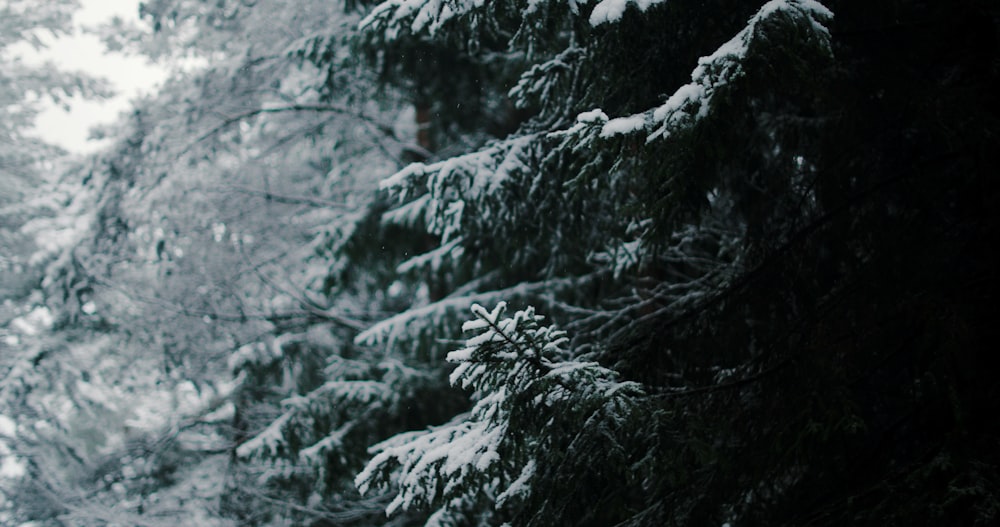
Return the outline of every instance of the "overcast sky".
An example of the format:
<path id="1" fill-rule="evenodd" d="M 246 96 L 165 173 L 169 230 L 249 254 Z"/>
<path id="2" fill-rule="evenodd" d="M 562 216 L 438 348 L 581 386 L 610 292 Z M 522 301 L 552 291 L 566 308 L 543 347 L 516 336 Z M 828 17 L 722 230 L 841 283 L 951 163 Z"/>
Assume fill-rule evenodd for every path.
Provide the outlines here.
<path id="1" fill-rule="evenodd" d="M 59 108 L 51 108 L 38 119 L 37 128 L 39 135 L 74 152 L 90 152 L 100 147 L 102 143 L 86 140 L 89 128 L 95 124 L 111 122 L 122 111 L 128 108 L 128 101 L 139 93 L 151 91 L 166 75 L 164 70 L 148 64 L 142 58 L 130 58 L 105 52 L 99 40 L 94 35 L 78 35 L 57 40 L 50 48 L 42 53 L 40 59 L 50 59 L 67 69 L 83 70 L 110 80 L 120 94 L 115 98 L 104 102 L 74 101 L 72 110 L 68 113 Z M 93 25 L 119 16 L 127 20 L 137 20 L 139 0 L 79 0 L 83 7 L 77 14 L 74 21 L 77 26 Z"/>

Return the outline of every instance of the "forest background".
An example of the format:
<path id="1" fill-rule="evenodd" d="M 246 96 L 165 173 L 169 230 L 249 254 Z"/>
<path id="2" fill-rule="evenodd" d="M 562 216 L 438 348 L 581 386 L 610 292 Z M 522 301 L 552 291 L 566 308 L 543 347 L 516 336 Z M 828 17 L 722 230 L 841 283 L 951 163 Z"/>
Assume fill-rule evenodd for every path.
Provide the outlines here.
<path id="1" fill-rule="evenodd" d="M 1000 393 L 996 380 L 995 258 L 1000 76 L 1000 8 L 992 1 L 509 0 L 150 0 L 141 4 L 138 22 L 113 21 L 95 30 L 109 48 L 174 69 L 155 93 L 134 99 L 120 119 L 96 131 L 109 145 L 94 154 L 73 157 L 31 134 L 42 104 L 110 95 L 107 82 L 79 73 L 23 63 L 10 50 L 68 30 L 76 2 L 1 0 L 0 22 L 0 524 L 29 525 L 990 525 L 1000 518 Z"/>

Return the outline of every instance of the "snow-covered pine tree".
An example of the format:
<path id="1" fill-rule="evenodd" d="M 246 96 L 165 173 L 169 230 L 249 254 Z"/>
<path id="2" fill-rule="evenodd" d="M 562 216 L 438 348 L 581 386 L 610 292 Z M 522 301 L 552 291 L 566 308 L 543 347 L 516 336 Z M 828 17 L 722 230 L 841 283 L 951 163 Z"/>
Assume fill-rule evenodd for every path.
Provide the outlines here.
<path id="1" fill-rule="evenodd" d="M 829 38 L 822 24 L 829 12 L 811 3 L 770 3 L 760 10 L 741 31 L 732 18 L 728 43 L 715 25 L 705 30 L 688 18 L 701 11 L 679 2 L 647 13 L 587 18 L 578 12 L 564 18 L 566 27 L 551 32 L 549 11 L 565 7 L 541 3 L 493 17 L 492 5 L 462 4 L 468 11 L 446 8 L 438 15 L 436 4 L 419 8 L 390 2 L 375 9 L 361 25 L 389 40 L 448 38 L 450 27 L 468 36 L 471 47 L 480 33 L 504 22 L 511 55 L 529 54 L 534 63 L 510 89 L 511 102 L 535 115 L 515 133 L 480 150 L 429 164 L 414 164 L 382 183 L 383 187 L 405 203 L 385 216 L 387 222 L 408 225 L 424 223 L 441 245 L 400 265 L 400 272 L 425 270 L 428 277 L 451 276 L 451 289 L 475 293 L 461 302 L 453 295 L 438 305 L 458 317 L 470 303 L 507 296 L 548 297 L 556 302 L 550 309 L 590 309 L 593 325 L 609 330 L 628 317 L 613 309 L 600 309 L 593 301 L 615 295 L 614 288 L 628 290 L 635 280 L 649 279 L 670 291 L 650 291 L 649 298 L 663 294 L 677 301 L 676 310 L 736 275 L 738 255 L 731 249 L 743 235 L 744 226 L 729 211 L 739 205 L 717 176 L 679 177 L 680 172 L 698 171 L 703 163 L 689 143 L 695 133 L 720 133 L 715 110 L 751 83 L 764 83 L 806 63 L 820 70 L 829 60 Z M 649 35 L 644 29 L 662 23 L 704 31 L 691 48 L 703 39 L 723 44 L 700 60 L 690 49 L 692 74 L 686 82 L 666 66 L 682 45 Z M 363 335 L 362 342 L 392 341 L 405 316 L 379 325 Z M 643 52 L 626 62 L 622 46 L 606 45 L 628 35 L 650 42 L 631 43 Z M 789 88 L 814 81 L 800 72 L 782 80 Z M 675 276 L 666 284 L 651 274 L 653 269 Z M 677 93 L 663 102 L 659 94 L 672 87 Z M 763 157 L 765 145 L 746 154 Z M 791 164 L 794 152 L 774 162 Z M 776 34 L 791 40 L 773 46 Z M 772 54 L 766 69 L 759 54 Z M 641 301 L 624 309 L 643 310 Z M 621 90 L 624 77 L 634 89 Z M 623 116 L 609 122 L 608 113 Z"/>
<path id="2" fill-rule="evenodd" d="M 404 205 L 386 214 L 385 221 L 410 226 L 422 223 L 441 240 L 439 247 L 400 264 L 400 272 L 423 272 L 434 281 L 448 276 L 450 293 L 441 300 L 386 320 L 358 336 L 361 343 L 381 344 L 409 355 L 447 332 L 470 304 L 507 299 L 537 303 L 566 321 L 574 336 L 570 360 L 598 360 L 664 392 L 695 382 L 660 368 L 648 368 L 649 345 L 619 353 L 619 346 L 651 322 L 679 316 L 706 302 L 740 275 L 746 260 L 739 249 L 746 232 L 727 174 L 700 173 L 706 148 L 696 134 L 717 134 L 726 105 L 750 86 L 782 79 L 790 91 L 809 84 L 830 61 L 829 11 L 814 2 L 769 2 L 753 14 L 720 10 L 727 23 L 711 27 L 694 21 L 698 8 L 678 2 L 623 12 L 604 2 L 591 9 L 539 2 L 514 9 L 491 5 L 390 2 L 376 8 L 361 26 L 391 42 L 432 39 L 453 42 L 458 34 L 473 51 L 482 35 L 507 34 L 507 55 L 529 59 L 519 81 L 508 86 L 512 103 L 533 116 L 517 132 L 474 152 L 428 164 L 414 164 L 382 183 Z M 628 485 L 629 476 L 614 469 L 590 472 L 582 460 L 539 476 L 538 489 L 566 488 L 559 484 L 579 476 L 590 483 L 562 496 L 552 490 L 526 500 L 532 507 L 507 513 L 523 522 L 571 522 L 664 521 L 660 503 Z M 426 490 L 427 503 L 405 497 L 419 495 L 412 477 L 402 487 L 402 504 L 444 505 L 445 496 Z M 695 32 L 686 46 L 646 31 L 649 27 Z M 599 487 L 628 489 L 606 495 L 603 511 L 580 506 Z M 451 497 L 475 494 L 479 488 L 468 482 L 451 484 Z M 647 413 L 659 416 L 658 402 L 633 394 Z M 664 443 L 665 430 L 652 430 L 637 443 Z M 679 77 L 674 64 L 690 57 L 687 80 Z M 429 489 L 446 485 L 447 473 L 436 479 L 422 476 Z M 515 385 L 502 393 L 524 402 Z M 698 48 L 703 41 L 718 42 L 715 52 Z M 571 426 L 552 428 L 547 432 L 573 434 Z M 792 150 L 776 162 L 791 165 Z M 665 101 L 658 94 L 675 90 Z M 770 155 L 752 150 L 749 157 Z M 390 452 L 407 452 L 405 444 Z"/>
<path id="3" fill-rule="evenodd" d="M 391 512 L 408 507 L 442 511 L 438 523 L 643 525 L 927 522 L 921 508 L 933 502 L 936 519 L 995 520 L 997 459 L 988 447 L 999 437 L 995 425 L 981 426 L 996 407 L 987 375 L 941 368 L 946 363 L 981 365 L 989 328 L 975 312 L 989 304 L 996 285 L 986 270 L 996 261 L 976 246 L 977 233 L 996 232 L 996 220 L 983 208 L 998 195 L 988 178 L 998 159 L 989 142 L 997 128 L 997 10 L 987 2 L 965 1 L 944 7 L 910 0 L 876 6 L 852 1 L 775 0 L 755 5 L 736 1 L 447 2 L 389 0 L 374 8 L 361 25 L 376 52 L 437 42 L 484 64 L 501 53 L 523 68 L 518 82 L 503 87 L 526 118 L 516 132 L 468 153 L 412 165 L 382 183 L 401 203 L 382 217 L 387 224 L 424 227 L 440 244 L 397 267 L 436 286 L 430 302 L 382 321 L 357 337 L 358 343 L 379 346 L 403 358 L 443 356 L 467 307 L 505 299 L 539 306 L 572 334 L 565 361 L 591 361 L 644 389 L 627 395 L 648 419 L 640 436 L 651 475 L 632 479 L 614 469 L 590 471 L 602 458 L 577 459 L 579 470 L 537 472 L 549 452 L 532 464 L 521 453 L 539 439 L 529 431 L 490 444 L 512 455 L 496 463 L 478 438 L 508 430 L 505 412 L 529 412 L 534 400 L 526 382 L 476 384 L 476 407 L 440 428 L 406 434 L 381 444 L 359 484 L 397 482 Z M 931 286 L 957 249 L 963 255 L 959 284 L 985 284 L 991 293 L 976 297 Z M 511 503 L 498 498 L 521 474 L 532 481 Z M 502 379 L 513 363 L 501 359 L 478 366 Z M 557 445 L 584 425 L 544 430 Z M 946 308 L 945 320 L 927 311 L 937 301 Z M 571 480 L 587 491 L 561 494 Z M 916 335 L 907 327 L 913 318 L 923 324 Z"/>

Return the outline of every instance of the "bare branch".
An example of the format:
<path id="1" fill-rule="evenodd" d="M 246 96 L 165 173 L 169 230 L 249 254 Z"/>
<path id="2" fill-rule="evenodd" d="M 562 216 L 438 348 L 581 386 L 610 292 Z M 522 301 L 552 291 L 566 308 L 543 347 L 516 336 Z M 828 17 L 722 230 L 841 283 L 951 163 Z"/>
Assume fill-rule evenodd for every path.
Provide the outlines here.
<path id="1" fill-rule="evenodd" d="M 260 196 L 268 200 L 279 203 L 305 205 L 324 208 L 345 208 L 346 204 L 342 202 L 329 201 L 324 199 L 305 196 L 296 196 L 280 194 L 272 192 L 243 186 L 231 185 L 214 188 L 207 190 L 217 192 L 225 192 L 229 191 L 245 193 L 246 194 Z"/>
<path id="2" fill-rule="evenodd" d="M 295 112 L 335 113 L 356 118 L 370 125 L 383 134 L 390 137 L 396 138 L 392 127 L 364 113 L 344 106 L 325 104 L 293 104 L 286 106 L 259 108 L 225 118 L 221 123 L 200 136 L 182 150 L 181 155 L 186 153 L 197 144 L 219 133 L 234 124 L 263 114 Z"/>
<path id="3" fill-rule="evenodd" d="M 239 250 L 241 255 L 252 270 L 263 283 L 271 287 L 277 291 L 288 295 L 295 299 L 308 313 L 321 319 L 330 321 L 347 328 L 359 331 L 365 330 L 367 326 L 360 321 L 342 316 L 331 309 L 320 305 L 299 291 L 293 291 L 276 283 L 264 274 L 252 261 L 246 253 L 242 244 L 239 244 Z"/>

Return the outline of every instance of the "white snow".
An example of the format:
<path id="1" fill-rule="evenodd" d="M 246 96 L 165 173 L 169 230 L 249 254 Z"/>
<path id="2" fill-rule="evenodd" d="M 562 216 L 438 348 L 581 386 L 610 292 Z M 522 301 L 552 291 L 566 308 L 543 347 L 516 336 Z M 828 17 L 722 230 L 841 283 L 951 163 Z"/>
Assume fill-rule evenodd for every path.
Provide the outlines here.
<path id="1" fill-rule="evenodd" d="M 428 218 L 428 209 L 431 202 L 431 196 L 426 194 L 385 213 L 381 220 L 383 224 L 392 225 L 397 225 L 409 227 L 421 227 L 427 224 Z M 391 186 L 386 183 L 390 180 L 386 180 L 382 185 Z"/>
<path id="2" fill-rule="evenodd" d="M 621 19 L 629 4 L 633 5 L 643 12 L 647 10 L 651 6 L 662 3 L 667 0 L 603 0 L 596 5 L 593 10 L 589 19 L 590 24 L 595 27 L 602 24 L 612 22 L 616 22 Z"/>
<path id="3" fill-rule="evenodd" d="M 717 91 L 743 74 L 743 61 L 753 39 L 762 38 L 758 28 L 763 21 L 779 12 L 784 12 L 808 20 L 815 33 L 822 39 L 828 39 L 829 34 L 822 22 L 830 19 L 833 15 L 826 7 L 814 0 L 771 0 L 762 6 L 741 31 L 710 54 L 699 59 L 691 74 L 691 82 L 680 87 L 660 106 L 645 112 L 608 121 L 606 116 L 600 109 L 582 113 L 577 118 L 578 124 L 564 132 L 570 134 L 582 131 L 584 123 L 598 123 L 606 120 L 599 136 L 606 138 L 655 128 L 647 139 L 667 138 L 679 129 L 690 125 L 706 117 L 710 111 L 713 98 Z M 591 18 L 592 24 L 618 20 L 628 4 L 633 3 L 642 10 L 657 0 L 650 0 L 640 3 L 633 0 L 605 0 L 596 6 Z"/>
<path id="4" fill-rule="evenodd" d="M 370 29 L 383 32 L 387 38 L 391 40 L 397 37 L 401 28 L 405 26 L 413 33 L 418 33 L 426 30 L 432 34 L 453 18 L 464 15 L 483 6 L 485 0 L 453 0 L 449 1 L 437 0 L 389 0 L 379 5 L 365 18 L 360 22 L 359 27 L 363 29 Z"/>
<path id="5" fill-rule="evenodd" d="M 637 383 L 616 381 L 614 372 L 592 362 L 552 362 L 541 358 L 546 370 L 543 374 L 520 359 L 539 346 L 556 348 L 566 340 L 564 333 L 538 324 L 543 319 L 530 307 L 516 312 L 513 317 L 505 318 L 506 303 L 502 301 L 491 311 L 475 303 L 471 308 L 476 318 L 464 324 L 463 329 L 483 331 L 466 341 L 466 348 L 448 354 L 449 361 L 462 361 L 451 376 L 452 385 L 473 386 L 478 400 L 469 415 L 458 416 L 446 425 L 423 432 L 411 432 L 398 435 L 371 448 L 377 453 L 354 481 L 363 495 L 374 485 L 383 486 L 393 481 L 398 485 L 398 492 L 386 510 L 387 514 L 462 495 L 469 488 L 496 494 L 498 504 L 530 492 L 530 482 L 535 472 L 534 453 L 525 458 L 503 459 L 501 455 L 510 423 L 510 399 L 515 394 L 529 392 L 536 382 L 553 380 L 557 382 L 542 382 L 545 391 L 533 400 L 538 404 L 560 404 L 572 406 L 588 398 L 603 399 L 609 410 L 615 412 L 626 405 L 621 400 L 643 393 Z M 510 343 L 482 348 L 485 343 Z M 513 479 L 504 490 L 500 481 Z M 481 357 L 472 358 L 476 350 L 482 350 Z"/>
<path id="6" fill-rule="evenodd" d="M 585 123 L 606 122 L 608 118 L 607 114 L 600 109 L 595 109 L 586 112 L 580 113 L 576 119 L 578 123 Z"/>
<path id="7" fill-rule="evenodd" d="M 7 437 L 16 437 L 17 427 L 16 422 L 4 415 L 0 414 L 0 437 L 6 436 Z"/>
<path id="8" fill-rule="evenodd" d="M 683 109 L 686 104 L 699 104 L 697 115 L 702 116 L 703 114 L 702 106 L 705 106 L 704 99 L 707 89 L 699 82 L 692 82 L 681 87 L 661 106 L 656 109 L 653 114 L 654 121 L 665 121 L 670 118 Z M 696 72 L 703 68 L 704 62 L 699 61 L 700 63 Z M 700 76 L 696 78 L 700 80 Z"/>
<path id="9" fill-rule="evenodd" d="M 644 246 L 641 239 L 637 239 L 629 242 L 621 242 L 605 251 L 596 253 L 591 255 L 592 260 L 607 266 L 613 269 L 613 275 L 617 278 L 626 272 L 636 267 L 642 263 L 648 252 Z"/>
<path id="10" fill-rule="evenodd" d="M 412 271 L 426 268 L 435 272 L 439 270 L 446 259 L 456 260 L 464 253 L 464 249 L 459 245 L 463 238 L 456 238 L 437 248 L 409 259 L 398 265 L 396 271 L 401 274 L 405 274 Z"/>
<path id="11" fill-rule="evenodd" d="M 439 327 L 443 322 L 459 312 L 463 312 L 475 303 L 490 304 L 502 298 L 517 298 L 526 296 L 539 291 L 558 290 L 564 287 L 572 287 L 578 284 L 575 279 L 562 279 L 520 284 L 510 288 L 446 298 L 432 304 L 404 312 L 375 324 L 355 337 L 355 343 L 359 345 L 374 345 L 383 344 L 389 346 L 400 340 L 418 337 L 423 329 L 430 327 Z"/>
<path id="12" fill-rule="evenodd" d="M 531 479 L 534 475 L 536 468 L 535 460 L 529 460 L 522 469 L 520 475 L 509 485 L 507 489 L 497 496 L 496 501 L 497 505 L 501 506 L 509 499 L 527 494 L 530 490 L 530 483 Z"/>
<path id="13" fill-rule="evenodd" d="M 602 128 L 600 136 L 606 138 L 616 135 L 621 135 L 644 130 L 647 125 L 647 118 L 645 114 L 639 114 L 631 116 L 613 119 L 607 122 Z"/>
<path id="14" fill-rule="evenodd" d="M 324 457 L 327 452 L 337 448 L 342 444 L 344 436 L 352 429 L 351 425 L 346 425 L 331 433 L 311 446 L 300 451 L 299 455 L 299 459 L 314 466 L 321 466 L 324 462 Z"/>
<path id="15" fill-rule="evenodd" d="M 50 328 L 54 321 L 52 314 L 47 307 L 41 306 L 35 308 L 30 312 L 22 317 L 18 317 L 11 321 L 10 326 L 21 334 L 29 336 L 33 336 L 38 334 L 42 331 Z"/>
<path id="16" fill-rule="evenodd" d="M 26 464 L 22 461 L 10 456 L 5 456 L 1 450 L 0 452 L 0 479 L 6 478 L 13 479 L 17 479 L 24 475 L 27 469 Z"/>
<path id="17" fill-rule="evenodd" d="M 283 429 L 295 413 L 291 411 L 284 413 L 284 414 L 270 423 L 268 427 L 254 437 L 238 446 L 236 452 L 237 456 L 244 459 L 249 458 L 259 451 L 263 451 L 275 454 L 280 446 L 284 441 Z"/>

